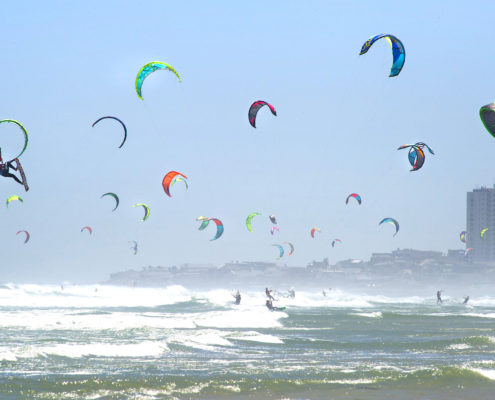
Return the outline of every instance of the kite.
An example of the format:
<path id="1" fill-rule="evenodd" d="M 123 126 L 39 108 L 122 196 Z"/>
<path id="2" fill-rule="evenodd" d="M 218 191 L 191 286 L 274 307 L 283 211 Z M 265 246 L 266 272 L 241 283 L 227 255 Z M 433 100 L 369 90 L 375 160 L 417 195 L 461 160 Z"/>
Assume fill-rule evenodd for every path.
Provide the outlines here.
<path id="1" fill-rule="evenodd" d="M 141 89 L 142 89 L 142 85 L 147 76 L 157 70 L 164 69 L 168 70 L 176 75 L 180 83 L 181 79 L 179 75 L 173 67 L 163 62 L 155 61 L 156 62 L 151 62 L 143 66 L 138 73 L 136 78 L 135 87 L 138 97 L 143 100 Z"/>
<path id="2" fill-rule="evenodd" d="M 132 206 L 135 207 L 142 206 L 144 208 L 145 212 L 143 219 L 141 219 L 141 222 L 143 222 L 147 220 L 150 214 L 150 210 L 148 206 L 146 204 L 142 203 L 136 203 L 136 204 Z"/>
<path id="3" fill-rule="evenodd" d="M 333 246 L 331 247 L 335 247 L 335 245 L 337 242 L 342 243 L 342 242 L 341 240 L 337 238 L 338 239 L 333 240 L 331 245 Z"/>
<path id="4" fill-rule="evenodd" d="M 217 229 L 216 235 L 209 241 L 213 241 L 216 240 L 221 237 L 224 231 L 224 227 L 222 222 L 219 219 L 211 218 L 207 220 L 209 221 L 213 221 L 216 225 Z"/>
<path id="5" fill-rule="evenodd" d="M 316 237 L 314 236 L 316 231 L 320 232 L 321 234 L 321 230 L 318 228 L 316 227 L 311 230 L 311 234 L 312 238 Z"/>
<path id="6" fill-rule="evenodd" d="M 356 199 L 359 205 L 361 205 L 362 200 L 360 195 L 356 193 L 352 193 L 351 195 L 350 193 L 346 200 L 346 205 L 348 204 L 349 200 L 351 197 Z"/>
<path id="7" fill-rule="evenodd" d="M 95 121 L 92 125 L 92 127 L 93 127 L 100 121 L 104 119 L 113 119 L 119 122 L 122 126 L 124 130 L 124 137 L 122 142 L 118 147 L 118 148 L 122 148 L 127 138 L 127 130 L 126 126 L 123 121 L 122 122 L 119 118 L 111 116 L 104 116 Z"/>
<path id="8" fill-rule="evenodd" d="M 17 195 L 13 195 L 13 196 L 8 197 L 6 201 L 6 206 L 8 207 L 10 202 L 16 200 L 22 203 L 23 203 L 23 199 L 21 197 Z"/>
<path id="9" fill-rule="evenodd" d="M 467 231 L 462 231 L 460 234 L 460 240 L 462 243 L 466 243 L 466 239 Z"/>
<path id="10" fill-rule="evenodd" d="M 23 125 L 19 122 L 15 120 L 9 119 L 3 119 L 5 120 L 0 120 L 0 124 L 5 123 L 11 123 L 17 125 L 21 130 L 24 136 L 24 145 L 20 153 L 15 157 L 13 157 L 11 161 L 15 160 L 16 158 L 20 158 L 26 149 L 28 145 L 28 135 L 27 131 Z"/>
<path id="11" fill-rule="evenodd" d="M 484 228 L 482 231 L 481 229 L 480 236 L 483 240 L 484 238 L 485 233 L 489 230 L 488 228 Z"/>
<path id="12" fill-rule="evenodd" d="M 133 251 L 134 249 L 134 255 L 136 255 L 138 251 L 138 245 L 136 241 L 129 241 L 129 243 L 134 243 L 134 244 L 131 248 Z"/>
<path id="13" fill-rule="evenodd" d="M 262 215 L 263 214 L 256 212 L 252 212 L 254 213 L 250 213 L 246 219 L 246 225 L 247 229 L 251 232 L 253 232 L 251 225 L 251 222 L 254 217 L 258 215 Z"/>
<path id="14" fill-rule="evenodd" d="M 431 154 L 434 154 L 432 149 L 428 146 L 421 142 L 419 142 L 413 145 L 403 145 L 398 148 L 398 150 L 409 148 L 408 158 L 410 163 L 412 167 L 411 171 L 416 171 L 420 169 L 423 165 L 425 160 L 425 154 L 422 147 L 427 147 Z"/>
<path id="15" fill-rule="evenodd" d="M 280 254 L 278 258 L 276 259 L 280 259 L 284 254 L 284 250 L 282 246 L 278 244 L 274 244 L 271 246 L 278 247 Z"/>
<path id="16" fill-rule="evenodd" d="M 399 224 L 395 219 L 391 218 L 385 218 L 378 224 L 380 225 L 384 223 L 389 223 L 394 225 L 395 227 L 395 232 L 393 236 L 394 236 L 398 233 L 399 229 Z"/>
<path id="17" fill-rule="evenodd" d="M 25 233 L 26 237 L 25 236 L 24 244 L 25 244 L 30 240 L 30 236 L 29 232 L 25 231 L 27 230 L 22 230 L 20 231 L 19 231 L 15 234 L 17 235 L 22 232 Z"/>
<path id="18" fill-rule="evenodd" d="M 469 253 L 474 249 L 470 248 L 467 248 L 469 249 L 466 249 L 464 256 L 467 257 Z"/>
<path id="19" fill-rule="evenodd" d="M 495 137 L 495 103 L 491 103 L 484 106 L 480 108 L 479 114 L 482 122 L 487 131 L 494 137 Z"/>
<path id="20" fill-rule="evenodd" d="M 275 227 L 271 227 L 270 231 L 271 235 L 274 235 L 274 232 L 277 231 L 279 232 L 280 231 L 278 227 L 274 226 Z"/>
<path id="21" fill-rule="evenodd" d="M 270 221 L 274 224 L 278 224 L 277 223 L 275 215 L 270 215 L 269 217 Z"/>
<path id="22" fill-rule="evenodd" d="M 187 179 L 187 176 L 179 172 L 173 171 L 169 171 L 164 177 L 162 181 L 162 185 L 165 192 L 169 197 L 171 197 L 170 190 L 170 184 L 171 186 L 173 180 L 179 175 L 186 179 Z M 187 188 L 187 184 L 186 182 L 186 186 Z"/>
<path id="23" fill-rule="evenodd" d="M 92 232 L 92 228 L 88 226 L 86 226 L 82 228 L 81 231 L 82 232 L 85 230 L 87 230 L 91 236 Z"/>
<path id="24" fill-rule="evenodd" d="M 275 116 L 277 115 L 276 111 L 272 105 L 264 101 L 259 100 L 257 101 L 256 101 L 250 106 L 248 114 L 249 121 L 251 125 L 255 128 L 256 128 L 256 119 L 259 109 L 266 105 L 267 106 L 268 106 L 272 114 Z"/>
<path id="25" fill-rule="evenodd" d="M 118 208 L 119 204 L 119 198 L 115 193 L 109 192 L 104 194 L 99 198 L 103 198 L 104 196 L 108 196 L 113 197 L 116 203 L 114 209 L 111 211 L 115 211 Z"/>
<path id="26" fill-rule="evenodd" d="M 370 48 L 376 41 L 384 37 L 390 45 L 392 49 L 393 59 L 393 65 L 392 65 L 389 77 L 394 77 L 398 75 L 401 71 L 403 67 L 405 60 L 405 49 L 401 41 L 396 37 L 392 35 L 388 34 L 382 34 L 369 38 L 363 45 L 361 50 L 360 55 L 367 53 Z"/>
<path id="27" fill-rule="evenodd" d="M 292 243 L 288 242 L 283 242 L 283 244 L 287 244 L 289 245 L 291 250 L 290 251 L 288 255 L 289 255 L 289 256 L 293 254 L 294 250 L 294 247 Z"/>

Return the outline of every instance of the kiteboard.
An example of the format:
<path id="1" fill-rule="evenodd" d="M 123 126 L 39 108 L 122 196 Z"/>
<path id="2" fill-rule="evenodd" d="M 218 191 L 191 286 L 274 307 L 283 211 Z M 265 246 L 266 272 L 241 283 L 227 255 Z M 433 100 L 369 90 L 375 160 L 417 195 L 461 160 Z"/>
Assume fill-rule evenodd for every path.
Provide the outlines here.
<path id="1" fill-rule="evenodd" d="M 25 189 L 26 193 L 29 189 L 29 186 L 28 186 L 25 174 L 20 162 L 18 158 L 15 158 L 14 160 L 19 171 L 20 175 L 22 179 L 23 185 Z"/>

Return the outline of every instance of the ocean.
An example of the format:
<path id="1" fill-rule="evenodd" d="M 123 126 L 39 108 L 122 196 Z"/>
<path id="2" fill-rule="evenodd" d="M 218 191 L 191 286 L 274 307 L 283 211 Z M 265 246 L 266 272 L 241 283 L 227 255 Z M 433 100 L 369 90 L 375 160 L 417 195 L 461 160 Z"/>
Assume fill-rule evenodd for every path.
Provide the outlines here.
<path id="1" fill-rule="evenodd" d="M 467 305 L 462 305 L 462 299 L 445 296 L 443 305 L 437 305 L 434 293 L 429 297 L 393 297 L 336 290 L 298 292 L 292 300 L 286 293 L 277 293 L 275 305 L 287 307 L 283 312 L 271 312 L 265 306 L 264 287 L 257 291 L 241 290 L 242 302 L 236 306 L 230 290 L 197 291 L 178 286 L 163 288 L 139 288 L 96 285 L 65 285 L 5 284 L 0 287 L 0 399 L 308 399 L 393 400 L 412 399 L 495 399 L 495 297 L 472 297 Z"/>

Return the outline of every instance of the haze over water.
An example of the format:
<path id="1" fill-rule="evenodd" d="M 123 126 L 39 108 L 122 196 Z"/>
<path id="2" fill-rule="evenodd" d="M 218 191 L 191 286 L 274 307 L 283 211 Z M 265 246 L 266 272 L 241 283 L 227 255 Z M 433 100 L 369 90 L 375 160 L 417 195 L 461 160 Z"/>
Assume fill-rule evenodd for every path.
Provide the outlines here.
<path id="1" fill-rule="evenodd" d="M 222 264 L 233 260 L 275 262 L 280 252 L 271 245 L 290 241 L 296 249 L 276 262 L 301 267 L 313 260 L 369 259 L 371 253 L 403 248 L 443 251 L 464 248 L 457 235 L 466 228 L 466 193 L 477 185 L 493 184 L 493 140 L 479 120 L 478 108 L 495 100 L 494 57 L 491 44 L 495 3 L 483 1 L 416 2 L 274 1 L 267 3 L 228 2 L 32 1 L 2 4 L 0 119 L 18 119 L 29 131 L 29 144 L 21 159 L 31 190 L 27 193 L 13 180 L 0 177 L 0 200 L 19 194 L 23 199 L 0 209 L 0 399 L 269 399 L 430 400 L 493 399 L 495 391 L 495 299 L 492 276 L 472 273 L 470 279 L 426 275 L 414 288 L 405 280 L 382 279 L 363 287 L 357 276 L 344 285 L 302 281 L 292 300 L 278 284 L 275 305 L 286 309 L 270 313 L 263 290 L 246 281 L 242 287 L 197 288 L 169 285 L 159 288 L 100 285 L 113 272 L 153 265 Z M 403 40 L 407 56 L 399 77 L 388 78 L 393 56 L 385 41 L 377 42 L 365 56 L 357 54 L 370 35 L 389 33 Z M 151 75 L 143 85 L 143 101 L 137 97 L 133 84 L 140 67 L 155 59 L 173 65 L 183 82 L 164 70 Z M 396 151 L 400 145 L 422 141 L 433 148 L 421 170 L 411 173 L 406 151 Z M 0 146 L 7 161 L 23 143 L 16 127 L 1 125 Z M 167 198 L 161 185 L 164 174 L 175 169 L 188 176 L 188 189 L 178 183 Z M 262 108 L 255 129 L 248 123 L 247 110 L 254 100 L 266 100 L 277 109 L 277 116 Z M 198 215 L 222 219 L 226 231 L 213 242 L 214 228 L 198 231 Z M 106 121 L 93 128 L 91 123 L 108 114 L 124 120 L 129 136 L 121 149 L 122 126 Z M 390 225 L 377 225 L 385 217 L 395 218 L 401 225 L 397 236 Z M 244 224 L 247 214 L 259 211 L 250 233 Z M 135 203 L 149 204 L 150 218 L 141 223 L 142 211 Z M 113 211 L 114 203 L 101 194 L 117 192 L 121 205 Z M 344 200 L 355 191 L 362 196 L 362 205 Z M 279 231 L 270 236 L 271 214 L 277 217 Z M 241 290 L 241 305 L 233 305 L 233 289 Z M 445 288 L 443 305 L 437 304 L 434 293 Z M 29 242 L 15 232 L 29 231 Z M 309 233 L 314 226 L 320 229 L 313 239 Z M 463 295 L 472 298 L 463 306 Z"/>

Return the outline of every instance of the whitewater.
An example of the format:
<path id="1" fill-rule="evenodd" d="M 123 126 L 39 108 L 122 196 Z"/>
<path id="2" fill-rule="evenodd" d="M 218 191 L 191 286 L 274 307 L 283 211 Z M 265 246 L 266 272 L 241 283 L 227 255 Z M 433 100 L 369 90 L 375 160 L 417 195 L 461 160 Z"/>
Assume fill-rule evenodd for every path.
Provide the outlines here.
<path id="1" fill-rule="evenodd" d="M 444 304 L 438 305 L 434 296 L 392 297 L 334 289 L 298 292 L 291 299 L 286 291 L 274 292 L 275 306 L 287 308 L 281 312 L 271 312 L 265 306 L 264 288 L 245 290 L 239 288 L 242 298 L 241 305 L 234 305 L 233 290 L 194 290 L 179 286 L 160 288 L 121 287 L 102 285 L 68 285 L 5 284 L 0 286 L 0 399 L 308 399 L 492 399 L 495 392 L 495 297 L 472 297 L 467 305 L 462 304 L 463 298 L 444 296 Z"/>

